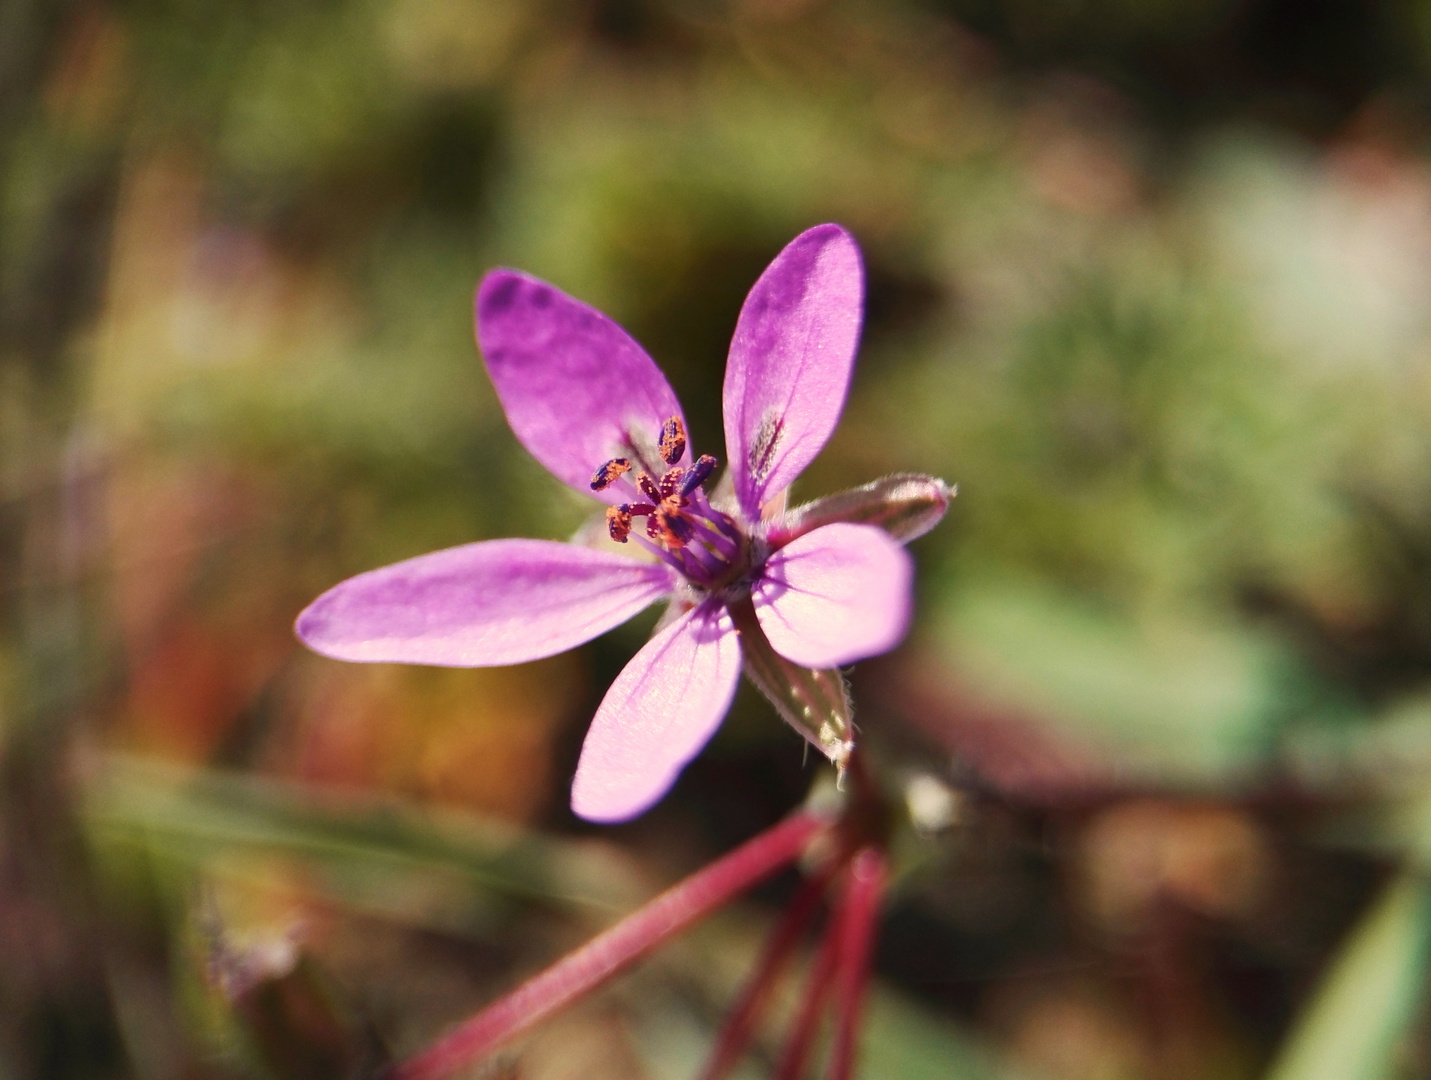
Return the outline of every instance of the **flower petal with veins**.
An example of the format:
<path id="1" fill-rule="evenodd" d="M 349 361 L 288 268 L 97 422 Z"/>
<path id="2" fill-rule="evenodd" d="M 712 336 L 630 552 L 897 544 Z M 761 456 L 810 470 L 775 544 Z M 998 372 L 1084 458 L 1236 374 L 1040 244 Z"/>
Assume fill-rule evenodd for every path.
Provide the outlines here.
<path id="1" fill-rule="evenodd" d="M 298 616 L 296 633 L 309 647 L 326 656 L 348 661 L 417 663 L 444 666 L 490 666 L 520 663 L 564 652 L 622 623 L 677 586 L 677 574 L 664 564 L 639 562 L 624 556 L 552 541 L 509 539 L 469 544 L 424 555 L 352 577 L 324 593 Z"/>
<path id="2" fill-rule="evenodd" d="M 477 341 L 511 428 L 523 445 L 553 474 L 575 489 L 614 505 L 626 498 L 616 487 L 593 493 L 590 484 L 594 471 L 610 459 L 624 456 L 648 442 L 654 459 L 646 464 L 659 473 L 661 462 L 654 452 L 665 421 L 683 415 L 673 391 L 649 355 L 613 320 L 546 283 L 512 270 L 495 270 L 483 279 L 476 296 Z"/>
<path id="3" fill-rule="evenodd" d="M 788 660 L 809 668 L 829 668 L 882 653 L 899 644 L 910 619 L 911 559 L 898 542 L 876 526 L 838 523 L 824 526 L 802 535 L 771 555 L 752 593 L 758 619 L 773 648 Z"/>
<path id="4" fill-rule="evenodd" d="M 730 348 L 723 392 L 727 454 L 742 512 L 752 520 L 760 517 L 760 505 L 769 495 L 788 486 L 822 449 L 837 423 L 847 392 L 861 327 L 864 283 L 861 256 L 853 238 L 841 227 L 829 223 L 807 230 L 783 249 L 754 285 L 742 308 Z"/>
<path id="5" fill-rule="evenodd" d="M 651 639 L 623 669 L 603 699 L 585 739 L 573 784 L 571 806 L 576 814 L 590 821 L 621 822 L 642 813 L 665 794 L 686 764 L 705 746 L 728 710 L 740 671 L 740 651 L 737 636 L 724 606 L 711 600 L 694 608 Z"/>

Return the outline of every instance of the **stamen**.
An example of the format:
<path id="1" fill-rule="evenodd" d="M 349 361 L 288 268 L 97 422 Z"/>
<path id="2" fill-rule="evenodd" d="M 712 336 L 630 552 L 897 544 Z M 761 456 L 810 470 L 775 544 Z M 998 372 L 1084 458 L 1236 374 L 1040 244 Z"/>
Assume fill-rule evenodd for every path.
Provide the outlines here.
<path id="1" fill-rule="evenodd" d="M 600 491 L 605 489 L 630 470 L 631 466 L 629 460 L 625 458 L 614 458 L 602 465 L 596 472 L 591 481 L 590 486 L 593 491 Z"/>
<path id="2" fill-rule="evenodd" d="M 675 534 L 681 544 L 689 543 L 694 533 L 694 528 L 689 520 L 678 512 L 660 510 L 659 514 L 671 532 Z"/>
<path id="3" fill-rule="evenodd" d="M 609 507 L 606 512 L 606 518 L 609 534 L 612 540 L 621 543 L 626 543 L 630 533 L 632 521 L 632 510 L 630 504 L 622 504 L 615 507 Z"/>
<path id="4" fill-rule="evenodd" d="M 662 507 L 650 514 L 647 521 L 647 536 L 670 549 L 682 548 L 690 540 L 693 530 L 692 524 L 677 511 L 673 512 Z"/>
<path id="5" fill-rule="evenodd" d="M 689 580 L 693 582 L 701 581 L 707 576 L 703 565 L 692 557 L 692 549 L 688 547 L 667 550 L 668 558 L 674 560 L 683 575 Z"/>
<path id="6" fill-rule="evenodd" d="M 681 486 L 681 482 L 684 470 L 677 468 L 672 468 L 663 475 L 659 482 L 659 491 L 663 501 L 669 500 L 676 495 Z"/>
<path id="7" fill-rule="evenodd" d="M 681 458 L 684 453 L 687 443 L 685 429 L 679 416 L 673 416 L 664 422 L 659 442 L 659 452 L 667 465 L 675 465 Z"/>
<path id="8" fill-rule="evenodd" d="M 734 562 L 739 556 L 740 550 L 738 544 L 732 540 L 709 519 L 705 517 L 694 517 L 694 522 L 704 530 L 701 536 L 701 540 L 718 554 L 720 558 L 729 563 Z"/>
<path id="9" fill-rule="evenodd" d="M 689 558 L 701 572 L 697 575 L 691 575 L 711 580 L 717 578 L 728 569 L 729 563 L 718 553 L 698 543 L 690 543 L 681 549 L 681 553 Z"/>
<path id="10" fill-rule="evenodd" d="M 704 483 L 713 471 L 717 463 L 716 459 L 710 455 L 702 455 L 689 470 L 685 472 L 681 480 L 680 493 L 684 496 L 690 495 L 692 491 Z"/>
<path id="11" fill-rule="evenodd" d="M 699 586 L 725 579 L 733 565 L 744 555 L 744 542 L 740 530 L 728 516 L 711 508 L 702 486 L 717 467 L 717 458 L 703 454 L 689 469 L 674 465 L 684 455 L 687 445 L 684 427 L 678 416 L 663 423 L 659 450 L 668 468 L 660 475 L 647 467 L 634 471 L 629 458 L 614 458 L 599 469 L 591 486 L 598 491 L 621 479 L 647 501 L 628 502 L 606 509 L 608 534 L 618 543 L 636 542 L 675 567 Z M 633 533 L 633 519 L 647 517 L 644 535 Z"/>
<path id="12" fill-rule="evenodd" d="M 653 556 L 674 567 L 682 573 L 688 573 L 688 567 L 678 556 L 685 554 L 683 549 L 671 552 L 652 542 L 638 532 L 632 532 L 630 539 Z"/>
<path id="13" fill-rule="evenodd" d="M 703 490 L 697 488 L 692 491 L 690 501 L 694 507 L 696 516 L 704 523 L 708 523 L 726 537 L 729 541 L 738 545 L 741 541 L 742 535 L 739 528 L 727 514 L 716 510 L 711 506 Z"/>

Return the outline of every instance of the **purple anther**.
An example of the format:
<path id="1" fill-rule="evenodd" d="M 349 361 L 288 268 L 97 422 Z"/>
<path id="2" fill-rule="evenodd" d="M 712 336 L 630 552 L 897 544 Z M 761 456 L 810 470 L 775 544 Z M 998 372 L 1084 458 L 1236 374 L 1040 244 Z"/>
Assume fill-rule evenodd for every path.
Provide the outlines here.
<path id="1" fill-rule="evenodd" d="M 689 470 L 684 473 L 681 483 L 680 492 L 683 496 L 687 496 L 706 481 L 717 465 L 717 461 L 712 455 L 702 455 Z"/>
<path id="2" fill-rule="evenodd" d="M 666 465 L 675 465 L 683 456 L 687 443 L 686 435 L 683 424 L 679 416 L 672 416 L 664 422 L 659 442 L 659 451 Z"/>
<path id="3" fill-rule="evenodd" d="M 590 482 L 590 486 L 593 491 L 602 491 L 631 469 L 629 460 L 625 458 L 615 458 L 608 461 L 597 470 Z"/>

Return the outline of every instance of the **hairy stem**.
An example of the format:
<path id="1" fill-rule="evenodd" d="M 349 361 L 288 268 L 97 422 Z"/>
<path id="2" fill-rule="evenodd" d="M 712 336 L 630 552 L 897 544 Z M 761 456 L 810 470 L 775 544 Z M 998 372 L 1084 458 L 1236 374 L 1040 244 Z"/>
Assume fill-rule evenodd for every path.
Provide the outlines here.
<path id="1" fill-rule="evenodd" d="M 884 852 L 873 846 L 861 849 L 852 860 L 838 925 L 833 933 L 839 938 L 835 993 L 833 1034 L 828 1074 L 829 1080 L 848 1080 L 852 1077 L 876 923 L 888 873 L 887 861 Z"/>
<path id="2" fill-rule="evenodd" d="M 770 934 L 755 970 L 723 1025 L 711 1057 L 701 1076 L 701 1080 L 723 1080 L 736 1065 L 749 1043 L 759 1014 L 793 954 L 801 938 L 812 922 L 829 881 L 844 861 L 836 860 L 820 872 L 805 881 Z"/>
<path id="3" fill-rule="evenodd" d="M 840 905 L 830 916 L 820 948 L 807 976 L 805 988 L 783 1045 L 774 1075 L 775 1080 L 802 1080 L 818 1029 L 821 1014 L 840 960 L 840 936 L 838 932 L 844 905 L 843 897 Z"/>
<path id="4" fill-rule="evenodd" d="M 438 1080 L 451 1075 L 494 1051 L 503 1043 L 608 980 L 641 957 L 799 857 L 813 837 L 827 826 L 826 820 L 802 810 L 695 873 L 463 1023 L 422 1052 L 392 1067 L 390 1080 Z"/>

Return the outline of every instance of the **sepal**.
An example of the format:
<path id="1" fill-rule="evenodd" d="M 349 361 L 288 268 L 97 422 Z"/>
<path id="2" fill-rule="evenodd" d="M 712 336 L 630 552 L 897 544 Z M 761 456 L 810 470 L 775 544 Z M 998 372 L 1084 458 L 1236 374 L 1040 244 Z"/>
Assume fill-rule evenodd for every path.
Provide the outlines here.
<path id="1" fill-rule="evenodd" d="M 843 772 L 854 746 L 851 700 L 843 677 L 838 669 L 814 670 L 792 663 L 774 650 L 762 628 L 749 598 L 729 604 L 730 614 L 740 637 L 744 673 L 771 703 L 781 717 Z"/>
<path id="2" fill-rule="evenodd" d="M 941 520 L 957 490 L 938 478 L 918 473 L 896 473 L 853 489 L 821 498 L 789 511 L 781 522 L 770 529 L 769 540 L 777 548 L 817 528 L 834 523 L 870 524 L 880 527 L 901 543 L 906 543 L 928 532 Z"/>

